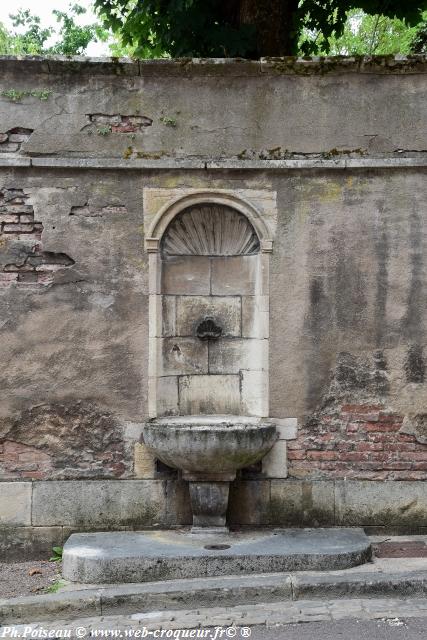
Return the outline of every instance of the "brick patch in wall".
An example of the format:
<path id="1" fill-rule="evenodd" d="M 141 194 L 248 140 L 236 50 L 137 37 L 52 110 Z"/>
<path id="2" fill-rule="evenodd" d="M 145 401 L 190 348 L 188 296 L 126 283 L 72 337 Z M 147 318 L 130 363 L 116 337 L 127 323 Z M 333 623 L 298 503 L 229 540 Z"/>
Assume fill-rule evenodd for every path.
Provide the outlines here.
<path id="1" fill-rule="evenodd" d="M 27 478 L 36 479 L 42 479 L 48 476 L 51 472 L 53 468 L 51 456 L 35 447 L 12 441 L 6 440 L 0 443 L 0 476 L 1 480 L 23 479 Z"/>
<path id="2" fill-rule="evenodd" d="M 427 445 L 419 443 L 414 436 L 400 432 L 404 417 L 395 413 L 386 411 L 382 405 L 343 404 L 338 412 L 329 415 L 323 414 L 300 429 L 296 440 L 288 443 L 288 472 L 290 477 L 318 479 L 337 479 L 342 478 L 364 480 L 427 480 Z"/>
<path id="3" fill-rule="evenodd" d="M 30 479 L 111 478 L 119 478 L 132 473 L 133 462 L 131 452 L 124 438 L 122 424 L 109 412 L 89 400 L 56 404 L 38 404 L 20 413 L 15 419 L 2 421 L 0 437 L 0 483 L 5 480 Z"/>
<path id="4" fill-rule="evenodd" d="M 22 241 L 29 246 L 22 258 L 15 262 L 8 263 L 0 266 L 0 287 L 7 287 L 13 284 L 22 285 L 47 285 L 52 283 L 54 272 L 73 265 L 75 261 L 64 253 L 57 253 L 43 250 L 41 239 L 43 228 L 42 223 L 35 220 L 33 206 L 25 203 L 29 196 L 21 189 L 0 189 L 0 242 L 14 241 L 18 242 Z"/>
<path id="5" fill-rule="evenodd" d="M 33 132 L 33 129 L 31 129 L 20 127 L 15 127 L 3 133 L 0 133 L 0 153 L 12 153 L 20 151 L 22 144 L 28 140 L 30 136 Z"/>
<path id="6" fill-rule="evenodd" d="M 145 128 L 152 125 L 153 120 L 149 117 L 136 115 L 108 114 L 97 113 L 93 114 L 87 114 L 88 123 L 84 126 L 82 130 L 91 131 L 99 134 L 100 135 L 106 135 L 110 133 L 135 133 L 140 132 Z"/>

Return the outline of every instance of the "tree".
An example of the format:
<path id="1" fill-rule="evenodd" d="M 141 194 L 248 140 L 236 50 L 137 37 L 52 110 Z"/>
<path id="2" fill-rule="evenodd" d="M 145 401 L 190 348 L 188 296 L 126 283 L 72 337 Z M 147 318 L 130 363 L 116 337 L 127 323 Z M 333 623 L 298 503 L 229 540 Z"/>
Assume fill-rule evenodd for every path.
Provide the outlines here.
<path id="1" fill-rule="evenodd" d="M 417 27 L 416 32 L 411 43 L 411 52 L 418 54 L 427 54 L 427 18 L 425 15 L 423 22 Z"/>
<path id="2" fill-rule="evenodd" d="M 11 16 L 13 27 L 19 31 L 8 32 L 4 26 L 0 24 L 0 53 L 13 55 L 26 54 L 38 55 L 43 54 L 78 55 L 84 53 L 89 43 L 93 41 L 107 39 L 108 35 L 100 24 L 96 23 L 83 26 L 76 24 L 75 18 L 86 13 L 86 9 L 77 4 L 70 5 L 68 14 L 54 9 L 53 13 L 56 17 L 59 27 L 58 33 L 52 27 L 42 28 L 40 18 L 32 14 L 29 9 L 21 10 Z M 50 46 L 46 43 L 54 36 L 59 37 L 59 41 Z"/>
<path id="3" fill-rule="evenodd" d="M 354 9 L 348 12 L 347 17 L 342 34 L 338 37 L 333 34 L 326 42 L 321 33 L 310 32 L 305 28 L 301 38 L 300 47 L 307 40 L 316 42 L 319 54 L 342 55 L 371 55 L 408 54 L 412 52 L 414 38 L 417 34 L 417 27 L 409 27 L 405 21 L 381 15 L 369 15 L 358 9 Z"/>
<path id="4" fill-rule="evenodd" d="M 125 45 L 134 46 L 136 55 L 140 55 L 144 50 L 160 50 L 175 57 L 196 56 L 207 57 L 211 56 L 224 57 L 240 56 L 252 58 L 298 54 L 299 45 L 305 54 L 317 53 L 319 49 L 319 40 L 307 38 L 300 40 L 304 30 L 321 35 L 322 46 L 327 49 L 330 37 L 339 37 L 343 32 L 348 11 L 357 7 L 369 14 L 401 19 L 411 26 L 420 22 L 422 10 L 427 8 L 427 0 L 329 0 L 95 0 L 95 5 L 106 26 L 119 35 Z"/>
<path id="5" fill-rule="evenodd" d="M 49 39 L 52 34 L 52 28 L 42 28 L 40 22 L 40 18 L 31 14 L 29 9 L 20 9 L 17 13 L 10 16 L 13 26 L 21 29 L 21 32 L 17 32 L 7 33 L 7 39 L 8 53 L 15 54 L 31 54 L 36 55 L 42 53 L 45 42 Z"/>
<path id="6" fill-rule="evenodd" d="M 96 23 L 83 26 L 76 25 L 75 18 L 86 13 L 86 9 L 77 4 L 70 5 L 70 14 L 57 10 L 53 10 L 53 14 L 55 15 L 60 26 L 59 32 L 60 42 L 50 48 L 49 53 L 65 55 L 74 55 L 83 54 L 90 42 L 104 38 L 103 30 L 101 26 Z"/>

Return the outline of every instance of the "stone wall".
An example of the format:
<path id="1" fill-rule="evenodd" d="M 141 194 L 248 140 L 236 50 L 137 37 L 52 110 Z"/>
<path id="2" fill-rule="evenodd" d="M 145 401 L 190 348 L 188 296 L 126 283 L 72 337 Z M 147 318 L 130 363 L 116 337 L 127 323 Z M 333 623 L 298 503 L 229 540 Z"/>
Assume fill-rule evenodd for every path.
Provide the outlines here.
<path id="1" fill-rule="evenodd" d="M 188 522 L 188 494 L 176 474 L 151 458 L 141 442 L 142 425 L 149 414 L 149 256 L 145 243 L 151 211 L 173 200 L 172 192 L 231 193 L 255 208 L 269 225 L 275 214 L 269 290 L 269 360 L 265 399 L 269 387 L 269 415 L 279 423 L 280 440 L 261 466 L 243 471 L 233 490 L 230 520 L 238 525 L 349 524 L 413 531 L 427 526 L 427 510 L 423 496 L 427 467 L 427 397 L 425 380 L 427 231 L 425 219 L 427 149 L 425 138 L 426 59 L 417 56 L 409 59 L 214 61 L 133 61 L 1 58 L 0 65 L 0 280 L 1 389 L 0 414 L 0 524 L 8 547 L 15 540 L 31 551 L 29 539 L 40 539 L 39 552 L 75 528 L 174 526 Z M 185 339 L 185 312 L 175 338 Z M 241 324 L 235 339 L 247 338 Z"/>

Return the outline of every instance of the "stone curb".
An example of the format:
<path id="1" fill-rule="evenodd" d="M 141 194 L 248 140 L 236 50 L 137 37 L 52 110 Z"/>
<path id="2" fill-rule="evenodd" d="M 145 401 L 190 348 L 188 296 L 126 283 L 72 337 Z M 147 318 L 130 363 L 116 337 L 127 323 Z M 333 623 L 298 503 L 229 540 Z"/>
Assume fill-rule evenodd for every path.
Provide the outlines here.
<path id="1" fill-rule="evenodd" d="M 0 623 L 20 623 L 135 613 L 166 610 L 182 610 L 207 607 L 246 605 L 311 599 L 408 597 L 413 596 L 424 597 L 427 593 L 427 571 L 385 572 L 377 574 L 365 571 L 356 572 L 349 574 L 329 572 L 320 574 L 304 572 L 235 576 L 224 576 L 217 578 L 174 580 L 152 583 L 123 585 L 112 587 L 91 588 L 54 594 L 0 600 Z"/>

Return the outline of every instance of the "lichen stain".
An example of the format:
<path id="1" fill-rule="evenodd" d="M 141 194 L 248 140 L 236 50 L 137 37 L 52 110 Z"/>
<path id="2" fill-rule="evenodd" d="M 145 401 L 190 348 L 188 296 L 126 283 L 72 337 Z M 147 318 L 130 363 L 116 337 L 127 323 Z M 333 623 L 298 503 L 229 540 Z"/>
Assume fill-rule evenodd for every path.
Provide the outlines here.
<path id="1" fill-rule="evenodd" d="M 319 201 L 323 203 L 340 200 L 342 197 L 342 185 L 338 183 L 328 181 L 323 185 L 323 189 L 319 191 L 318 198 L 319 196 Z"/>

